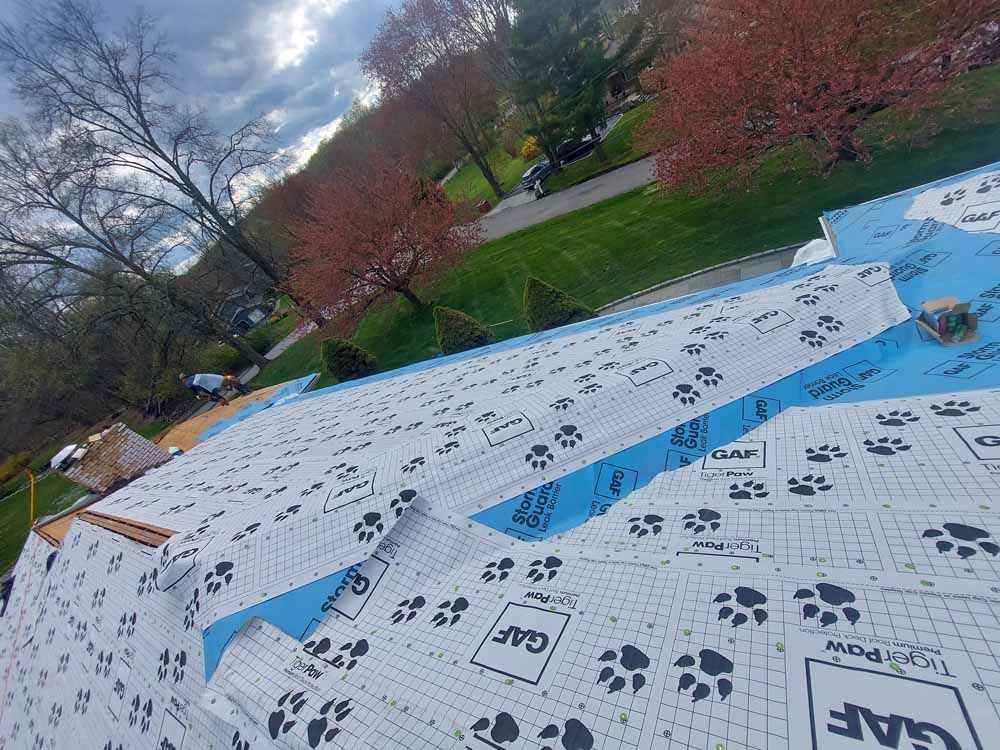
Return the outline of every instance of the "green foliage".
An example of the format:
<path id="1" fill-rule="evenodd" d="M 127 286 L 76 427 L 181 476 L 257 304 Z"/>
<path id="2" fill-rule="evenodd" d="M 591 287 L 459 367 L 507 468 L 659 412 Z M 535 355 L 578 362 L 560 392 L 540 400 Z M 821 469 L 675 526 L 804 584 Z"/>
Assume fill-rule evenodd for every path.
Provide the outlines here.
<path id="1" fill-rule="evenodd" d="M 525 284 L 523 298 L 523 311 L 531 331 L 541 331 L 597 317 L 594 311 L 560 290 L 530 275 Z"/>
<path id="2" fill-rule="evenodd" d="M 0 485 L 6 484 L 11 479 L 21 473 L 28 464 L 31 459 L 31 453 L 27 451 L 23 451 L 10 456 L 0 464 Z"/>
<path id="3" fill-rule="evenodd" d="M 488 328 L 472 317 L 461 311 L 441 306 L 435 306 L 433 310 L 436 337 L 439 347 L 444 354 L 451 354 L 487 345 L 494 342 L 495 338 Z"/>
<path id="4" fill-rule="evenodd" d="M 532 120 L 525 132 L 535 136 L 551 158 L 558 143 L 570 135 L 594 132 L 603 119 L 605 78 L 611 66 L 605 58 L 601 33 L 601 0 L 516 0 L 516 20 L 511 33 L 510 54 L 517 64 L 518 76 L 512 85 L 514 97 Z"/>
<path id="5" fill-rule="evenodd" d="M 220 343 L 212 343 L 206 345 L 194 354 L 188 367 L 192 373 L 236 374 L 246 368 L 250 364 L 241 354 L 226 344 Z"/>
<path id="6" fill-rule="evenodd" d="M 332 338 L 322 342 L 321 353 L 323 364 L 327 371 L 341 382 L 364 377 L 374 374 L 378 371 L 377 361 L 373 355 L 360 347 L 345 339 Z"/>

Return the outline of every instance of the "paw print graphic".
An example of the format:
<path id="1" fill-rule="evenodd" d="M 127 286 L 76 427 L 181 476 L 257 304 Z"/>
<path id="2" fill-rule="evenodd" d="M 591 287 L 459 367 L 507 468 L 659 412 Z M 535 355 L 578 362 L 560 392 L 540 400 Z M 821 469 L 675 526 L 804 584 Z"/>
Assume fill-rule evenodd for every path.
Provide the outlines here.
<path id="1" fill-rule="evenodd" d="M 479 718 L 470 728 L 477 739 L 499 750 L 503 750 L 502 745 L 515 742 L 520 736 L 520 727 L 510 714 L 505 712 L 499 712 L 492 721 L 487 717 Z M 489 740 L 478 735 L 490 729 Z"/>
<path id="2" fill-rule="evenodd" d="M 628 531 L 628 534 L 641 538 L 649 534 L 655 536 L 662 532 L 663 517 L 655 514 L 647 514 L 643 516 L 636 516 L 628 519 L 628 523 L 632 524 Z"/>
<path id="3" fill-rule="evenodd" d="M 599 366 L 598 370 L 605 371 L 612 370 L 620 366 L 621 363 L 614 361 L 609 361 Z"/>
<path id="4" fill-rule="evenodd" d="M 840 449 L 839 445 L 832 446 L 828 444 L 824 444 L 816 448 L 807 448 L 805 452 L 808 461 L 819 463 L 829 463 L 835 458 L 843 458 L 848 454 Z"/>
<path id="5" fill-rule="evenodd" d="M 701 343 L 689 343 L 681 347 L 681 351 L 691 356 L 696 356 L 702 354 L 706 350 L 706 346 Z"/>
<path id="6" fill-rule="evenodd" d="M 748 480 L 740 484 L 733 484 L 729 486 L 729 499 L 740 500 L 761 499 L 766 497 L 770 494 L 766 490 L 763 482 L 756 482 L 753 480 Z"/>
<path id="7" fill-rule="evenodd" d="M 603 384 L 595 382 L 594 383 L 590 383 L 582 387 L 578 392 L 579 394 L 583 395 L 587 395 L 592 394 L 603 388 Z"/>
<path id="8" fill-rule="evenodd" d="M 412 502 L 416 497 L 417 491 L 406 489 L 399 492 L 398 494 L 390 503 L 389 509 L 394 512 L 397 519 L 401 517 L 404 511 Z"/>
<path id="9" fill-rule="evenodd" d="M 861 614 L 857 609 L 843 605 L 855 603 L 856 597 L 850 590 L 828 583 L 817 583 L 814 588 L 801 588 L 795 593 L 793 598 L 797 600 L 809 600 L 815 599 L 817 592 L 822 607 L 811 600 L 804 604 L 802 608 L 802 618 L 809 619 L 819 617 L 819 623 L 822 628 L 835 624 L 840 620 L 833 608 L 841 608 L 841 615 L 853 626 L 860 620 Z"/>
<path id="10" fill-rule="evenodd" d="M 646 678 L 642 671 L 650 666 L 650 660 L 648 656 L 635 646 L 626 644 L 621 647 L 620 652 L 609 648 L 598 658 L 598 662 L 610 662 L 614 663 L 603 667 L 598 677 L 597 684 L 607 683 L 607 693 L 611 694 L 620 691 L 628 685 L 627 676 L 631 672 L 631 686 L 633 694 L 637 693 L 646 683 Z M 626 677 L 617 673 L 618 664 L 625 670 Z"/>
<path id="11" fill-rule="evenodd" d="M 213 595 L 219 592 L 225 584 L 227 586 L 232 582 L 234 564 L 227 561 L 216 563 L 215 568 L 207 573 L 203 581 L 206 585 L 206 592 Z"/>
<path id="12" fill-rule="evenodd" d="M 300 511 L 301 505 L 296 504 L 288 507 L 284 510 L 278 513 L 274 518 L 274 523 L 282 522 L 295 515 Z"/>
<path id="13" fill-rule="evenodd" d="M 986 194 L 990 192 L 994 189 L 1000 188 L 1000 175 L 996 174 L 985 176 L 976 191 L 977 194 Z"/>
<path id="14" fill-rule="evenodd" d="M 456 624 L 461 618 L 461 613 L 468 609 L 469 604 L 467 599 L 463 597 L 458 597 L 453 601 L 447 600 L 438 605 L 438 612 L 435 613 L 431 621 L 435 628 L 445 625 L 450 627 Z M 450 619 L 448 613 L 451 613 Z"/>
<path id="15" fill-rule="evenodd" d="M 695 534 L 699 534 L 709 529 L 714 532 L 720 528 L 721 514 L 716 511 L 702 508 L 695 513 L 687 513 L 681 518 L 685 522 L 683 528 L 690 531 Z"/>
<path id="16" fill-rule="evenodd" d="M 236 542 L 253 535 L 260 527 L 260 523 L 255 522 L 248 525 L 242 530 L 238 532 L 232 537 L 231 541 Z"/>
<path id="17" fill-rule="evenodd" d="M 673 666 L 688 670 L 697 664 L 698 671 L 710 678 L 715 678 L 715 692 L 720 701 L 724 701 L 733 692 L 733 686 L 730 678 L 719 675 L 732 675 L 734 666 L 732 661 L 713 649 L 706 648 L 699 651 L 698 660 L 688 654 L 683 655 L 674 662 Z M 677 689 L 678 692 L 685 692 L 693 687 L 692 695 L 692 703 L 708 698 L 712 693 L 712 686 L 707 682 L 700 681 L 701 677 L 685 670 L 680 676 Z"/>
<path id="18" fill-rule="evenodd" d="M 767 601 L 767 597 L 762 593 L 750 587 L 738 586 L 734 590 L 736 604 L 745 609 L 751 610 L 751 615 L 758 626 L 763 624 L 768 619 L 768 612 L 762 607 Z M 727 592 L 722 592 L 713 599 L 714 604 L 723 604 L 718 613 L 718 621 L 728 621 L 732 627 L 737 627 L 749 621 L 749 616 L 742 611 L 734 613 L 734 608 L 729 604 L 734 600 L 734 595 Z"/>
<path id="19" fill-rule="evenodd" d="M 48 721 L 53 728 L 57 728 L 60 722 L 62 714 L 62 705 L 54 702 L 51 707 Z"/>
<path id="20" fill-rule="evenodd" d="M 574 383 L 583 383 L 594 380 L 596 377 L 596 375 L 592 373 L 586 373 L 579 376 L 574 379 Z"/>
<path id="21" fill-rule="evenodd" d="M 673 398 L 680 401 L 684 405 L 694 405 L 701 396 L 699 391 L 689 384 L 677 384 L 672 394 Z"/>
<path id="22" fill-rule="evenodd" d="M 925 539 L 937 539 L 935 546 L 939 553 L 944 554 L 954 551 L 960 559 L 966 559 L 977 554 L 976 548 L 993 556 L 997 556 L 1000 552 L 1000 548 L 994 541 L 984 541 L 991 538 L 991 534 L 987 530 L 958 523 L 943 523 L 944 532 L 934 528 L 926 529 L 921 536 Z M 946 531 L 953 541 L 943 538 Z M 956 542 L 966 542 L 963 544 L 956 544 Z"/>
<path id="23" fill-rule="evenodd" d="M 268 727 L 271 738 L 276 740 L 281 735 L 287 734 L 296 723 L 296 717 L 305 705 L 307 701 L 304 691 L 294 692 L 288 691 L 278 699 L 276 709 L 269 714 Z"/>
<path id="24" fill-rule="evenodd" d="M 930 410 L 939 416 L 956 417 L 962 416 L 979 411 L 981 407 L 973 405 L 968 401 L 964 400 L 960 401 L 948 400 L 941 405 L 935 404 L 931 404 Z"/>
<path id="25" fill-rule="evenodd" d="M 111 575 L 118 572 L 120 570 L 122 561 L 123 553 L 119 552 L 111 557 L 107 570 L 107 574 Z"/>
<path id="26" fill-rule="evenodd" d="M 520 386 L 516 384 L 509 386 L 500 392 L 504 395 L 508 395 L 515 392 L 520 389 Z"/>
<path id="27" fill-rule="evenodd" d="M 505 557 L 500 560 L 491 562 L 486 565 L 484 571 L 481 575 L 481 580 L 485 582 L 492 582 L 495 580 L 499 582 L 505 580 L 509 575 L 509 571 L 515 567 L 514 561 L 510 557 Z"/>
<path id="28" fill-rule="evenodd" d="M 200 611 L 199 589 L 195 588 L 193 592 L 192 599 L 188 601 L 185 606 L 184 629 L 186 631 L 190 630 L 195 624 L 197 615 Z"/>
<path id="29" fill-rule="evenodd" d="M 574 717 L 565 721 L 561 732 L 557 724 L 550 724 L 541 730 L 537 737 L 547 742 L 559 739 L 561 746 L 567 750 L 592 750 L 595 741 L 592 732 L 581 722 Z M 555 743 L 542 745 L 541 750 L 553 750 Z"/>
<path id="30" fill-rule="evenodd" d="M 817 320 L 816 326 L 830 333 L 835 333 L 840 331 L 844 325 L 843 321 L 837 319 L 829 315 L 820 315 Z"/>
<path id="31" fill-rule="evenodd" d="M 904 426 L 908 423 L 919 421 L 920 417 L 913 414 L 909 411 L 892 410 L 886 414 L 876 413 L 876 418 L 881 426 L 894 427 L 900 427 Z"/>
<path id="32" fill-rule="evenodd" d="M 110 671 L 113 659 L 113 653 L 110 651 L 105 655 L 102 649 L 99 653 L 99 657 L 95 669 L 95 675 L 99 677 L 102 676 L 106 678 L 110 675 Z"/>
<path id="33" fill-rule="evenodd" d="M 231 742 L 232 750 L 251 750 L 251 745 L 249 739 L 241 737 L 241 733 L 237 730 L 234 734 Z"/>
<path id="34" fill-rule="evenodd" d="M 806 343 L 813 348 L 822 348 L 827 341 L 827 338 L 815 331 L 809 330 L 804 330 L 800 332 L 800 341 Z"/>
<path id="35" fill-rule="evenodd" d="M 318 748 L 321 742 L 329 744 L 342 730 L 337 724 L 343 721 L 351 713 L 352 709 L 350 705 L 351 699 L 345 699 L 338 701 L 334 698 L 324 704 L 320 709 L 319 714 L 307 724 L 307 738 L 310 748 Z"/>
<path id="36" fill-rule="evenodd" d="M 814 291 L 824 293 L 831 293 L 836 291 L 840 287 L 836 284 L 824 284 L 822 285 L 818 285 L 814 287 Z"/>
<path id="37" fill-rule="evenodd" d="M 796 297 L 795 301 L 808 306 L 815 306 L 819 303 L 820 299 L 816 294 L 810 293 L 805 293 Z"/>
<path id="38" fill-rule="evenodd" d="M 134 633 L 137 620 L 137 613 L 133 612 L 130 616 L 127 612 L 122 614 L 117 631 L 118 638 L 124 637 L 131 638 Z"/>
<path id="39" fill-rule="evenodd" d="M 454 427 L 445 432 L 445 436 L 449 438 L 453 438 L 459 435 L 467 430 L 466 426 L 462 425 Z M 527 387 L 533 387 L 530 383 Z"/>
<path id="40" fill-rule="evenodd" d="M 709 341 L 719 341 L 723 340 L 730 335 L 728 331 L 711 331 L 704 336 L 704 340 Z"/>
<path id="41" fill-rule="evenodd" d="M 168 673 L 170 664 L 170 656 L 169 649 L 165 648 L 159 657 L 158 662 L 157 674 L 158 680 L 162 682 L 166 677 Z"/>
<path id="42" fill-rule="evenodd" d="M 635 340 L 631 340 L 626 342 L 627 343 L 622 344 L 620 348 L 622 352 L 626 352 L 630 351 L 638 346 L 639 342 Z"/>
<path id="43" fill-rule="evenodd" d="M 952 191 L 949 191 L 940 202 L 940 205 L 945 206 L 949 206 L 957 201 L 961 201 L 965 196 L 967 191 L 963 188 L 959 188 Z"/>
<path id="44" fill-rule="evenodd" d="M 710 326 L 706 326 L 702 325 L 691 329 L 688 335 L 700 335 L 708 332 L 711 330 Z"/>
<path id="45" fill-rule="evenodd" d="M 567 424 L 561 426 L 559 430 L 554 437 L 554 441 L 558 442 L 563 448 L 571 448 L 576 446 L 578 442 L 582 442 L 583 438 L 581 434 L 575 425 Z"/>
<path id="46" fill-rule="evenodd" d="M 448 441 L 442 446 L 438 447 L 435 451 L 438 455 L 446 455 L 450 453 L 456 449 L 460 446 L 459 442 L 455 441 Z"/>
<path id="47" fill-rule="evenodd" d="M 722 373 L 712 367 L 700 367 L 695 375 L 696 381 L 708 386 L 718 386 L 724 379 Z"/>
<path id="48" fill-rule="evenodd" d="M 800 478 L 791 477 L 787 481 L 789 492 L 802 496 L 813 496 L 820 492 L 825 492 L 831 489 L 833 485 L 827 481 L 824 475 L 818 475 L 808 474 Z"/>
<path id="49" fill-rule="evenodd" d="M 530 452 L 525 455 L 525 462 L 531 465 L 532 469 L 543 469 L 547 467 L 549 463 L 554 460 L 554 456 L 546 445 L 535 445 L 531 447 Z"/>
<path id="50" fill-rule="evenodd" d="M 488 411 L 476 417 L 475 421 L 481 424 L 489 421 L 496 418 L 497 414 L 492 411 Z"/>
<path id="51" fill-rule="evenodd" d="M 91 698 L 91 693 L 89 688 L 85 690 L 81 687 L 76 693 L 74 705 L 74 713 L 82 715 L 86 714 L 89 706 L 89 702 Z"/>
<path id="52" fill-rule="evenodd" d="M 175 684 L 180 684 L 184 679 L 187 662 L 187 654 L 183 649 L 174 654 L 173 663 L 171 670 L 171 678 Z"/>
<path id="53" fill-rule="evenodd" d="M 575 402 L 573 398 L 567 397 L 557 399 L 548 406 L 557 411 L 565 411 Z"/>
<path id="54" fill-rule="evenodd" d="M 551 580 L 558 574 L 558 568 L 562 567 L 563 561 L 557 557 L 549 555 L 543 559 L 539 559 L 532 562 L 528 572 L 526 578 L 537 584 L 545 580 Z"/>
<path id="55" fill-rule="evenodd" d="M 867 452 L 883 456 L 891 456 L 910 450 L 912 446 L 908 444 L 904 444 L 902 439 L 898 438 L 882 437 L 875 440 L 865 439 L 864 444 Z"/>
<path id="56" fill-rule="evenodd" d="M 359 659 L 369 652 L 369 642 L 365 639 L 359 639 L 355 641 L 348 642 L 340 646 L 338 650 L 340 653 L 336 654 L 330 662 L 335 668 L 343 668 L 348 671 L 352 670 L 357 664 Z"/>
<path id="57" fill-rule="evenodd" d="M 390 618 L 393 624 L 398 624 L 402 622 L 409 622 L 415 618 L 419 610 L 427 603 L 423 596 L 417 596 L 410 599 L 405 599 L 397 605 L 398 608 L 394 611 Z"/>
<path id="58" fill-rule="evenodd" d="M 140 733 L 144 734 L 150 729 L 153 713 L 153 703 L 150 697 L 142 706 L 139 715 L 139 725 Z"/>
<path id="59" fill-rule="evenodd" d="M 92 596 L 92 603 L 91 605 L 92 609 L 100 609 L 103 605 L 104 600 L 106 596 L 106 588 L 103 587 L 99 589 L 95 589 Z"/>
<path id="60" fill-rule="evenodd" d="M 366 512 L 358 522 L 353 526 L 353 533 L 357 535 L 359 543 L 367 543 L 372 541 L 376 534 L 381 534 L 384 530 L 384 526 L 381 514 L 377 512 Z"/>
<path id="61" fill-rule="evenodd" d="M 62 674 L 67 672 L 70 658 L 68 653 L 60 655 L 57 664 L 57 674 Z"/>
<path id="62" fill-rule="evenodd" d="M 317 640 L 311 640 L 304 644 L 304 650 L 311 655 L 338 669 L 343 668 L 350 671 L 357 665 L 358 659 L 369 652 L 369 644 L 366 639 L 348 642 L 340 646 L 332 658 L 327 658 L 326 654 L 330 651 L 332 644 L 329 638 L 324 637 Z"/>

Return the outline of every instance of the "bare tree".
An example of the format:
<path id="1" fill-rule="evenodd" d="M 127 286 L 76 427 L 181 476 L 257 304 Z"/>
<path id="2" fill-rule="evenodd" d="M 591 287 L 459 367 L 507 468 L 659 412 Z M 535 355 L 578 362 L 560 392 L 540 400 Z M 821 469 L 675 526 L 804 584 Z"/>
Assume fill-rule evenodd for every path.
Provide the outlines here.
<path id="1" fill-rule="evenodd" d="M 41 306 L 63 306 L 84 294 L 111 296 L 135 289 L 148 290 L 206 334 L 218 336 L 259 366 L 267 361 L 234 334 L 215 316 L 212 300 L 197 289 L 189 289 L 171 271 L 167 261 L 183 241 L 187 220 L 155 197 L 143 194 L 142 177 L 129 170 L 108 169 L 104 155 L 95 147 L 86 130 L 64 130 L 54 133 L 44 126 L 33 129 L 11 120 L 0 125 L 0 273 L 9 279 L 23 279 L 32 285 Z M 88 288 L 82 281 L 94 282 Z"/>
<path id="2" fill-rule="evenodd" d="M 214 129 L 203 111 L 170 102 L 170 95 L 176 93 L 171 76 L 172 52 L 148 15 L 140 14 L 126 24 L 121 34 L 105 35 L 96 6 L 85 0 L 55 0 L 31 6 L 17 23 L 0 23 L 0 56 L 15 84 L 15 93 L 29 106 L 34 121 L 52 133 L 78 139 L 94 170 L 128 172 L 135 178 L 100 188 L 108 194 L 116 193 L 122 206 L 141 205 L 146 215 L 170 216 L 175 234 L 184 233 L 186 242 L 198 249 L 221 243 L 245 257 L 275 285 L 284 277 L 267 245 L 252 235 L 245 221 L 259 187 L 281 162 L 265 117 L 254 118 L 226 134 Z"/>

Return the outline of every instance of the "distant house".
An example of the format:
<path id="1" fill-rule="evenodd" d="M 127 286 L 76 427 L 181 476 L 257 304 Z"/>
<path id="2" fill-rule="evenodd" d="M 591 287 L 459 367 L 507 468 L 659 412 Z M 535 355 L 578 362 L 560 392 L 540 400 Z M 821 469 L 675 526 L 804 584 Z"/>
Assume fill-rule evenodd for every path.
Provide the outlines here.
<path id="1" fill-rule="evenodd" d="M 266 297 L 262 292 L 247 287 L 232 291 L 216 310 L 216 317 L 226 323 L 235 334 L 244 335 L 262 321 L 268 317 L 275 307 L 275 301 Z"/>

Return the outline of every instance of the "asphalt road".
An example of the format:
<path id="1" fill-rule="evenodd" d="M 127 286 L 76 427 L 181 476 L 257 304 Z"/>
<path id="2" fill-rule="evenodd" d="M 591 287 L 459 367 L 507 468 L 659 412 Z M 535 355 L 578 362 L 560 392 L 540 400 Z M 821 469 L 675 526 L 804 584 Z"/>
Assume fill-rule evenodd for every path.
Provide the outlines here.
<path id="1" fill-rule="evenodd" d="M 648 157 L 577 185 L 539 199 L 488 213 L 481 221 L 485 239 L 492 240 L 604 200 L 650 183 L 654 181 L 654 157 Z"/>

